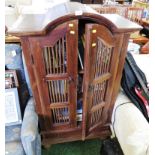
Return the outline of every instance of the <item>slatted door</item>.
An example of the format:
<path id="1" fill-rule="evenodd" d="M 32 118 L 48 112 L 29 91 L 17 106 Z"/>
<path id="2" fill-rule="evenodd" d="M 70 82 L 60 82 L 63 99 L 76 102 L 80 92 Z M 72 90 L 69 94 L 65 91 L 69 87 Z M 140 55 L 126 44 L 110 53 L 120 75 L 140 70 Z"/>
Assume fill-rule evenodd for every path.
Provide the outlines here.
<path id="1" fill-rule="evenodd" d="M 76 94 L 77 94 L 76 86 L 77 74 L 77 64 L 78 32 L 77 27 L 78 29 L 78 22 L 75 20 L 63 24 L 51 31 L 48 35 L 39 37 L 32 37 L 29 39 L 31 46 L 33 58 L 35 69 L 35 73 L 37 81 L 41 103 L 41 107 L 43 111 L 44 121 L 46 122 L 46 126 L 47 130 L 53 129 L 50 131 L 58 130 L 62 130 L 74 127 L 76 127 L 76 102 L 77 98 Z"/>
<path id="2" fill-rule="evenodd" d="M 109 106 L 112 93 L 112 89 L 114 84 L 114 79 L 116 74 L 118 63 L 119 52 L 121 45 L 121 40 L 119 35 L 113 36 L 109 30 L 105 27 L 100 25 L 94 24 L 87 24 L 86 27 L 86 33 L 85 37 L 86 43 L 85 56 L 85 60 L 84 91 L 84 109 L 85 113 L 83 113 L 83 120 L 84 118 L 83 127 L 83 139 L 90 134 L 96 130 L 98 130 L 100 126 L 103 126 L 106 121 L 107 117 L 107 110 Z"/>

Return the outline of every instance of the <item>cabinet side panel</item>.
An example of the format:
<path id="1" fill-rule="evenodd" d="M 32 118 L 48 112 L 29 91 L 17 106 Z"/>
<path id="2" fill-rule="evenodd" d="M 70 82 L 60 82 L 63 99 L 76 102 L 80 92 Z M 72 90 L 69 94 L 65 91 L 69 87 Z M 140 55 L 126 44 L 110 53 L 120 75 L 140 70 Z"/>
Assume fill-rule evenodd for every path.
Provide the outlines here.
<path id="1" fill-rule="evenodd" d="M 123 34 L 114 34 L 114 37 L 116 41 L 116 45 L 113 51 L 113 54 L 110 67 L 110 71 L 113 76 L 111 76 L 113 77 L 109 79 L 107 87 L 107 91 L 105 97 L 105 99 L 107 103 L 103 111 L 103 117 L 102 115 L 103 120 L 102 121 L 107 124 L 108 123 L 107 121 L 108 115 L 108 111 L 110 107 L 111 101 L 113 99 L 112 92 L 113 94 L 113 89 L 117 83 L 117 81 L 115 81 L 116 76 L 117 74 L 119 62 L 119 57 L 121 50 L 123 42 Z"/>
<path id="2" fill-rule="evenodd" d="M 41 103 L 39 98 L 38 89 L 35 78 L 34 70 L 33 66 L 31 51 L 29 42 L 28 37 L 21 37 L 21 42 L 23 53 L 25 58 L 25 62 L 28 70 L 29 77 L 32 90 L 33 95 L 35 102 L 35 108 L 40 120 L 39 122 L 41 129 L 41 130 L 45 130 L 45 126 L 44 122 L 43 113 L 41 107 Z"/>
<path id="3" fill-rule="evenodd" d="M 110 103 L 111 103 L 110 106 L 108 113 L 108 121 L 106 121 L 110 123 L 111 122 L 111 118 L 114 105 L 118 94 L 120 89 L 120 85 L 122 74 L 123 69 L 125 61 L 126 54 L 127 52 L 128 42 L 130 35 L 131 34 L 124 34 L 123 38 L 123 42 L 120 53 L 119 60 L 118 68 L 115 80 L 116 81 L 114 86 L 113 88 L 112 99 Z"/>

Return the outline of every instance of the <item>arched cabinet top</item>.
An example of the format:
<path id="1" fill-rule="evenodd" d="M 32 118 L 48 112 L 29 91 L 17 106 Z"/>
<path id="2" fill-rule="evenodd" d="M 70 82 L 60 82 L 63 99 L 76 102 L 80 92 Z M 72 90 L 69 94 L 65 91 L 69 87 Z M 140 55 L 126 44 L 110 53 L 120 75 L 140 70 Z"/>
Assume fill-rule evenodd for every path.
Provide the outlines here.
<path id="1" fill-rule="evenodd" d="M 142 27 L 141 26 L 122 17 L 116 14 L 102 14 L 102 15 L 98 13 L 94 10 L 87 6 L 83 4 L 75 2 L 68 2 L 60 4 L 59 4 L 52 7 L 44 10 L 44 13 L 36 14 L 25 14 L 21 15 L 18 19 L 8 31 L 9 34 L 17 36 L 27 36 L 32 35 L 30 36 L 40 35 L 44 35 L 48 33 L 48 31 L 65 22 L 68 21 L 75 19 L 82 19 L 92 21 L 108 27 L 109 30 L 114 33 L 130 33 L 141 29 Z"/>

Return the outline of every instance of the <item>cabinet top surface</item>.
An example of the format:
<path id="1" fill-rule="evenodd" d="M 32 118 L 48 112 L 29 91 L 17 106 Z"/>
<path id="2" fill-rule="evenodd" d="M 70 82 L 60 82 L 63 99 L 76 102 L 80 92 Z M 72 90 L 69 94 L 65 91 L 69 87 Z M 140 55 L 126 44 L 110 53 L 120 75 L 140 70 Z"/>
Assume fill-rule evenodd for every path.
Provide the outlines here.
<path id="1" fill-rule="evenodd" d="M 111 31 L 118 32 L 132 32 L 136 30 L 138 30 L 142 28 L 141 26 L 126 19 L 125 18 L 115 14 L 105 14 L 101 15 L 91 8 L 87 6 L 80 3 L 74 2 L 69 2 L 65 3 L 62 3 L 58 5 L 56 5 L 51 8 L 45 9 L 45 11 L 39 14 L 25 14 L 21 15 L 18 19 L 8 31 L 8 33 L 14 35 L 18 36 L 35 35 L 41 35 L 46 34 L 48 28 L 53 26 L 53 27 L 66 21 L 68 21 L 74 19 L 88 19 L 109 27 Z"/>

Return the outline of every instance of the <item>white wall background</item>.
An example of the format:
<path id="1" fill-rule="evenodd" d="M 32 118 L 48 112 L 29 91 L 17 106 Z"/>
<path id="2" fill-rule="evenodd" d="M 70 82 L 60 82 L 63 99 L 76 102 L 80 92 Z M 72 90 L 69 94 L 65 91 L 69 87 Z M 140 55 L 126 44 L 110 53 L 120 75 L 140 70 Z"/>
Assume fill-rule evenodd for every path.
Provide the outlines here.
<path id="1" fill-rule="evenodd" d="M 52 7 L 54 5 L 68 1 L 70 0 L 5 0 L 5 24 L 8 28 L 12 26 L 19 16 L 21 14 L 26 14 L 45 13 L 47 10 L 47 8 Z M 12 7 L 8 7 L 9 5 L 14 6 Z"/>
<path id="2" fill-rule="evenodd" d="M 70 1 L 68 0 L 5 0 L 5 4 L 6 6 L 10 5 L 14 6 L 19 5 L 35 5 L 33 4 L 37 5 L 41 5 L 47 3 L 61 3 L 66 1 Z"/>

